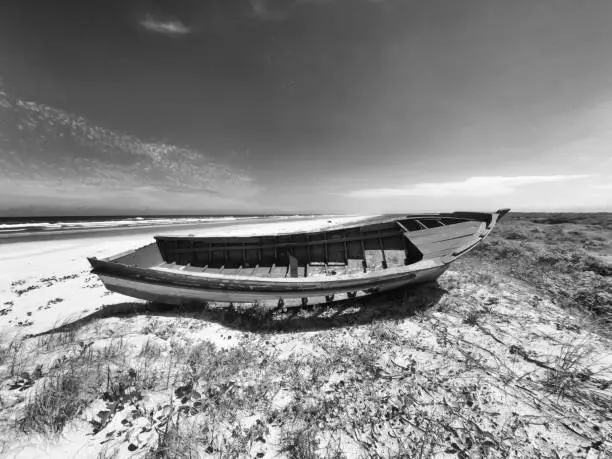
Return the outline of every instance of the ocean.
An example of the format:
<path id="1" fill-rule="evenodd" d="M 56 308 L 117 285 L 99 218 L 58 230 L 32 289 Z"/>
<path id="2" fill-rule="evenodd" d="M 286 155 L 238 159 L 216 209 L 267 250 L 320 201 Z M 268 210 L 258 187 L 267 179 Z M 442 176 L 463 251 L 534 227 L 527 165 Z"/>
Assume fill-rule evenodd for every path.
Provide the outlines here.
<path id="1" fill-rule="evenodd" d="M 20 217 L 0 218 L 0 237 L 15 235 L 36 235 L 71 232 L 84 232 L 105 229 L 133 228 L 157 226 L 168 226 L 188 224 L 217 223 L 273 217 L 278 218 L 286 218 L 299 217 L 304 215 L 263 215 L 207 215 L 197 216 L 189 215 L 138 216 L 95 216 L 77 217 L 67 216 L 45 217 Z"/>

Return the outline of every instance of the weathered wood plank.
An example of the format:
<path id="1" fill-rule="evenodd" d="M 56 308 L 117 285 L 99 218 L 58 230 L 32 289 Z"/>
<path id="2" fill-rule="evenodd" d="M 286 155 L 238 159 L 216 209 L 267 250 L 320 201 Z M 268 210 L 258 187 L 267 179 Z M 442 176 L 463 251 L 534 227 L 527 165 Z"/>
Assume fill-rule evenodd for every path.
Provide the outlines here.
<path id="1" fill-rule="evenodd" d="M 291 255 L 289 255 L 289 271 L 287 275 L 291 277 L 298 277 L 298 259 Z"/>
<path id="2" fill-rule="evenodd" d="M 333 266 L 328 266 L 327 273 L 328 271 L 328 275 L 343 275 L 347 273 L 347 269 L 346 265 L 335 265 Z"/>
<path id="3" fill-rule="evenodd" d="M 288 266 L 275 266 L 271 268 L 270 273 L 270 277 L 274 277 L 277 278 L 282 277 L 286 277 L 287 275 L 288 270 Z"/>
<path id="4" fill-rule="evenodd" d="M 475 238 L 474 234 L 458 238 L 437 242 L 426 245 L 419 247 L 424 256 L 429 254 L 443 250 L 450 249 L 451 251 L 462 246 Z"/>
<path id="5" fill-rule="evenodd" d="M 454 250 L 454 248 L 450 247 L 446 247 L 448 248 L 444 248 L 437 251 L 429 252 L 428 254 L 424 255 L 424 259 L 433 259 L 446 256 L 446 255 L 450 255 Z"/>
<path id="6" fill-rule="evenodd" d="M 357 236 L 353 236 L 331 240 L 316 240 L 312 239 L 306 242 L 283 242 L 262 244 L 259 248 L 264 250 L 268 249 L 273 251 L 280 248 L 297 247 L 306 246 L 312 249 L 320 247 L 322 256 L 324 256 L 325 246 L 329 243 L 339 243 L 356 241 L 375 240 L 379 238 L 378 234 L 374 232 L 371 234 L 365 234 Z M 214 254 L 219 250 L 243 250 L 243 245 L 229 245 L 225 247 L 213 247 Z M 381 233 L 382 238 L 390 237 L 394 237 L 401 233 L 400 228 L 395 227 L 392 231 Z M 173 248 L 168 250 L 168 253 L 186 253 L 193 250 L 189 248 Z M 201 247 L 200 248 L 194 247 L 193 252 L 207 251 L 209 249 Z M 419 233 L 420 232 L 414 232 L 410 235 Z"/>
<path id="7" fill-rule="evenodd" d="M 348 259 L 347 262 L 347 274 L 352 274 L 363 273 L 364 271 L 363 259 Z"/>
<path id="8" fill-rule="evenodd" d="M 368 271 L 374 271 L 384 269 L 384 259 L 382 247 L 380 245 L 380 237 L 375 239 L 364 240 L 364 248 L 365 258 L 367 265 Z"/>
<path id="9" fill-rule="evenodd" d="M 308 277 L 321 277 L 326 276 L 327 269 L 325 265 L 312 265 L 312 264 L 308 266 Z"/>
<path id="10" fill-rule="evenodd" d="M 382 266 L 385 270 L 387 267 L 387 262 L 385 254 L 385 248 L 383 238 L 379 236 L 378 242 L 379 242 L 381 253 L 382 262 Z"/>
<path id="11" fill-rule="evenodd" d="M 373 224 L 365 225 L 360 228 L 360 230 L 362 233 L 382 231 L 393 229 L 396 226 L 394 221 L 390 221 L 392 222 L 388 222 Z"/>
<path id="12" fill-rule="evenodd" d="M 327 233 L 325 232 L 323 232 L 324 248 L 324 261 L 327 263 L 329 261 L 328 250 Z"/>
<path id="13" fill-rule="evenodd" d="M 204 236 L 197 237 L 179 236 L 161 236 L 154 236 L 157 241 L 165 242 L 186 241 L 192 242 L 196 245 L 203 242 L 217 244 L 222 244 L 230 242 L 232 243 L 236 243 L 259 244 L 261 237 L 252 237 L 230 236 L 221 237 L 213 236 L 208 237 Z"/>
<path id="14" fill-rule="evenodd" d="M 433 250 L 430 248 L 443 244 L 439 247 L 450 245 L 459 245 L 463 244 L 465 240 L 473 239 L 477 237 L 474 233 L 469 233 L 467 234 L 459 235 L 455 237 L 436 240 L 417 241 L 412 243 L 423 253 Z"/>
<path id="15" fill-rule="evenodd" d="M 378 249 L 366 249 L 366 260 L 368 272 L 369 271 L 383 270 L 384 262 L 382 251 Z"/>
<path id="16" fill-rule="evenodd" d="M 404 261 L 406 257 L 405 250 L 387 249 L 385 251 L 386 259 L 388 267 L 397 267 L 404 266 Z"/>
<path id="17" fill-rule="evenodd" d="M 473 233 L 481 226 L 482 222 L 469 221 L 443 227 L 427 229 L 409 232 L 406 236 L 411 240 L 444 239 L 448 237 L 452 237 L 455 235 L 463 235 L 467 234 L 471 231 Z"/>
<path id="18" fill-rule="evenodd" d="M 365 242 L 363 238 L 359 241 L 361 245 L 361 247 L 363 260 L 363 264 L 364 270 L 367 268 L 367 264 L 366 249 Z"/>

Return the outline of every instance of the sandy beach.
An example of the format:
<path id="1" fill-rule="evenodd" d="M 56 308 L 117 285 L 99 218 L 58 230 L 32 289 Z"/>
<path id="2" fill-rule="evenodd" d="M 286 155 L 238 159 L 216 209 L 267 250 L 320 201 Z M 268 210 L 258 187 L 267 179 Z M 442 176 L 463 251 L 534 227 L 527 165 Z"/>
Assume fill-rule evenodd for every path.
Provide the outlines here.
<path id="1" fill-rule="evenodd" d="M 437 282 L 404 292 L 377 295 L 352 302 L 262 315 L 250 310 L 162 308 L 107 291 L 89 268 L 86 256 L 104 257 L 149 243 L 160 230 L 115 230 L 92 235 L 0 244 L 0 456 L 12 458 L 152 457 L 245 457 L 271 458 L 312 457 L 418 457 L 453 457 L 544 456 L 604 458 L 611 452 L 612 341 L 603 319 L 609 310 L 610 286 L 605 255 L 610 251 L 608 225 L 570 222 L 562 226 L 510 217 L 477 251 L 454 264 Z M 268 233 L 323 227 L 363 217 L 326 217 L 322 218 L 164 228 L 163 233 L 234 234 Z M 579 261 L 578 272 L 563 264 L 556 247 L 563 246 Z M 582 309 L 561 302 L 567 294 L 582 299 Z M 587 308 L 602 307 L 599 318 L 586 312 Z"/>

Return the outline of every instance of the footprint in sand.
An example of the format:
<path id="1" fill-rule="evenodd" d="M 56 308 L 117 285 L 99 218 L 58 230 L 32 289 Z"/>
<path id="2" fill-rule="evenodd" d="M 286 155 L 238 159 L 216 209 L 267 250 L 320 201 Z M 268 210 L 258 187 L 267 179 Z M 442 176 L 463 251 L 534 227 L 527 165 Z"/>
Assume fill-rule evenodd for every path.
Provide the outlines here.
<path id="1" fill-rule="evenodd" d="M 13 282 L 11 285 L 13 292 L 18 296 L 20 296 L 30 291 L 35 290 L 41 287 L 40 285 L 31 285 L 27 287 L 23 288 L 14 288 L 25 284 L 25 281 L 21 281 Z"/>
<path id="2" fill-rule="evenodd" d="M 41 287 L 38 285 L 32 285 L 24 289 L 18 290 L 16 292 L 18 296 L 20 296 L 25 293 L 29 292 L 33 290 L 39 289 Z"/>
<path id="3" fill-rule="evenodd" d="M 54 305 L 60 303 L 64 301 L 63 298 L 54 298 L 56 299 L 49 300 L 46 305 L 42 306 L 40 306 L 37 308 L 38 310 L 49 309 Z"/>
<path id="4" fill-rule="evenodd" d="M 12 307 L 14 304 L 14 302 L 13 301 L 3 302 L 3 308 L 0 308 L 0 316 L 2 316 L 6 315 L 10 312 L 12 312 Z"/>
<path id="5" fill-rule="evenodd" d="M 80 274 L 78 273 L 74 273 L 76 274 L 71 274 L 59 277 L 55 276 L 52 276 L 39 279 L 39 281 L 45 283 L 48 288 L 56 283 L 58 283 L 77 278 Z"/>

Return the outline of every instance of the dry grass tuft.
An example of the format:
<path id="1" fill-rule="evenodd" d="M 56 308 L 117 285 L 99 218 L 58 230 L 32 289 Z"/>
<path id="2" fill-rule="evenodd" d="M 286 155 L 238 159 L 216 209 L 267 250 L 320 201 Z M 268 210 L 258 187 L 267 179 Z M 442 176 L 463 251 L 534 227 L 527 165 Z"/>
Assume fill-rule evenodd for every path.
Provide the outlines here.
<path id="1" fill-rule="evenodd" d="M 319 443 L 315 429 L 311 427 L 303 427 L 295 431 L 291 430 L 284 431 L 282 435 L 280 452 L 287 454 L 288 457 L 292 459 L 315 459 L 320 457 L 318 453 Z"/>
<path id="2" fill-rule="evenodd" d="M 594 349 L 586 342 L 581 340 L 567 343 L 561 346 L 560 352 L 554 359 L 547 372 L 543 384 L 545 388 L 559 398 L 565 398 L 584 406 L 588 406 L 595 411 L 612 412 L 612 395 L 608 389 L 612 384 L 610 368 L 596 367 L 597 356 Z"/>
<path id="3" fill-rule="evenodd" d="M 47 378 L 36 390 L 34 394 L 27 403 L 23 416 L 18 422 L 19 428 L 26 433 L 33 432 L 53 436 L 59 435 L 67 423 L 74 418 L 87 403 L 81 396 L 82 384 L 81 375 L 76 372 L 65 371 Z"/>

